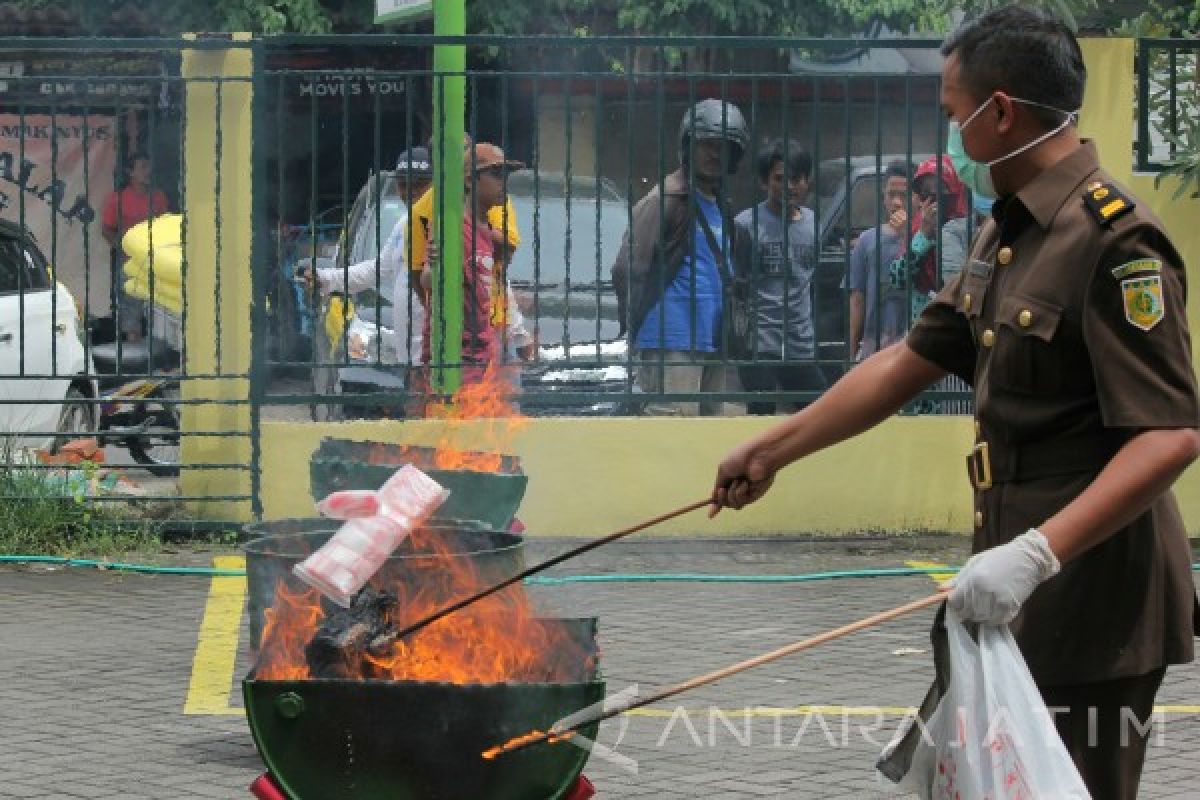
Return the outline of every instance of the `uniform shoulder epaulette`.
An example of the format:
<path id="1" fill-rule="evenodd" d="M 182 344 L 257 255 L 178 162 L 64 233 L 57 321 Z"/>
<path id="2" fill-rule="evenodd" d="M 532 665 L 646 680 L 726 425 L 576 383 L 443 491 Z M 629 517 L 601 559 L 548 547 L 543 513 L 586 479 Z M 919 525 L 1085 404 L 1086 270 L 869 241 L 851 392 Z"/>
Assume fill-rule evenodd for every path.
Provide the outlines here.
<path id="1" fill-rule="evenodd" d="M 1113 183 L 1097 181 L 1088 185 L 1083 195 L 1085 206 L 1099 224 L 1106 225 L 1134 209 L 1136 203 L 1117 188 Z"/>

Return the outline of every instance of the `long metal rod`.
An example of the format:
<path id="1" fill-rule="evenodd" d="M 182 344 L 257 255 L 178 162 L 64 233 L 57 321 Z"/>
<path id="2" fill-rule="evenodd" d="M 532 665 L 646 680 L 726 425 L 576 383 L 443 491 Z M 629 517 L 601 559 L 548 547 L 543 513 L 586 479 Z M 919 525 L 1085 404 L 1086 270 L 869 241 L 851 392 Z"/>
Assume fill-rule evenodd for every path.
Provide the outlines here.
<path id="1" fill-rule="evenodd" d="M 634 709 L 659 702 L 695 688 L 716 682 L 728 677 L 868 628 L 873 627 L 930 606 L 945 599 L 945 591 L 940 591 L 934 594 L 793 643 L 769 652 L 693 678 L 666 688 L 646 697 L 624 702 L 582 721 L 574 722 L 562 729 L 535 733 L 515 738 L 484 753 L 482 757 L 490 759 L 499 755 L 517 751 L 546 741 L 561 740 L 582 729 Z"/>
<path id="2" fill-rule="evenodd" d="M 522 572 L 441 609 L 422 619 L 401 629 L 395 636 L 398 640 L 428 625 L 527 578 L 574 557 L 612 542 L 674 518 L 707 506 L 712 502 L 711 498 L 704 499 L 592 541 L 528 568 Z"/>

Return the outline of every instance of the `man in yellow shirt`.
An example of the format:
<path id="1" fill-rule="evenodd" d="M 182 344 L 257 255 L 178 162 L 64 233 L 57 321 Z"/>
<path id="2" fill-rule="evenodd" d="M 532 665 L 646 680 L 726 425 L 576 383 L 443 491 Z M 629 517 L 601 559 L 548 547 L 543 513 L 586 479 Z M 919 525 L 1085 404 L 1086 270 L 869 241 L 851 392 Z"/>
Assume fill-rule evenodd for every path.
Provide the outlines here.
<path id="1" fill-rule="evenodd" d="M 516 216 L 510 198 L 506 197 L 505 204 L 490 208 L 486 215 L 496 253 L 491 292 L 491 322 L 494 327 L 507 329 L 506 340 L 521 360 L 530 362 L 535 358 L 537 349 L 536 339 L 526 328 L 524 319 L 506 279 L 507 266 L 512 254 L 520 243 L 520 236 L 516 223 Z M 432 186 L 414 204 L 409 215 L 407 241 L 410 269 L 415 285 L 426 286 L 423 274 L 428 266 L 428 244 L 433 238 L 434 193 Z"/>
<path id="2" fill-rule="evenodd" d="M 418 273 L 424 270 L 428 262 L 427 242 L 433 238 L 434 190 L 431 186 L 414 203 L 409 214 L 409 228 L 407 240 L 410 244 L 409 261 L 411 272 Z M 506 197 L 505 205 L 490 208 L 487 212 L 487 220 L 493 232 L 493 238 L 498 248 L 502 248 L 505 257 L 502 263 L 506 264 L 513 251 L 519 247 L 521 240 L 517 224 L 517 217 L 510 198 Z"/>
<path id="3" fill-rule="evenodd" d="M 530 360 L 537 350 L 533 339 L 526 330 L 506 279 L 506 271 L 512 255 L 521 242 L 516 213 L 510 198 L 506 196 L 505 203 L 488 209 L 486 216 L 496 250 L 495 269 L 492 285 L 492 299 L 491 320 L 495 327 L 508 327 L 508 337 L 522 360 Z M 428 242 L 434 239 L 433 222 L 435 204 L 434 187 L 430 186 L 414 203 L 409 213 L 407 242 L 409 267 L 415 278 L 428 266 Z M 464 149 L 468 151 L 473 142 L 469 134 L 464 134 Z M 421 285 L 419 280 L 413 285 Z"/>

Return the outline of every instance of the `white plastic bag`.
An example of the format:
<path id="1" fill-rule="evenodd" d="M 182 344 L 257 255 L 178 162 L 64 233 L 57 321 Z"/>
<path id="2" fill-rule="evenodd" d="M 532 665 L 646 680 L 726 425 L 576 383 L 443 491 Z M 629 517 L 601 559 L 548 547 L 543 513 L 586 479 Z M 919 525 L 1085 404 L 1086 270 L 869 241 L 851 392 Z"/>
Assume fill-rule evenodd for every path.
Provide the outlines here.
<path id="1" fill-rule="evenodd" d="M 924 726 L 924 732 L 900 787 L 916 793 L 925 800 L 1087 800 L 1091 798 L 1058 733 L 1008 627 L 995 625 L 980 626 L 977 644 L 954 613 L 945 613 L 951 670 L 947 690 Z"/>

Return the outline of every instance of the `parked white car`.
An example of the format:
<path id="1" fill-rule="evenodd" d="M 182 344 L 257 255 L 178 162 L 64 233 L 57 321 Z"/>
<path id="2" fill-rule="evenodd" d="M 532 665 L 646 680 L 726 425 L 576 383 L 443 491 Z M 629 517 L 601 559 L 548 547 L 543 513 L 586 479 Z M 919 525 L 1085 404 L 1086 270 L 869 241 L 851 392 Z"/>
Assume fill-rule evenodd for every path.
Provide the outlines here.
<path id="1" fill-rule="evenodd" d="M 28 233 L 9 221 L 0 220 L 0 437 L 5 450 L 20 447 L 41 447 L 53 450 L 69 440 L 95 431 L 96 410 L 96 383 L 86 377 L 92 372 L 83 343 L 77 303 L 65 286 L 52 282 L 46 259 Z"/>

